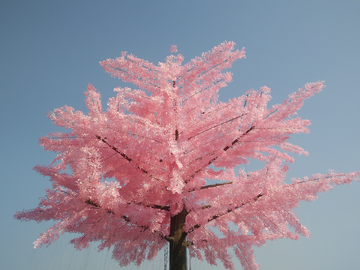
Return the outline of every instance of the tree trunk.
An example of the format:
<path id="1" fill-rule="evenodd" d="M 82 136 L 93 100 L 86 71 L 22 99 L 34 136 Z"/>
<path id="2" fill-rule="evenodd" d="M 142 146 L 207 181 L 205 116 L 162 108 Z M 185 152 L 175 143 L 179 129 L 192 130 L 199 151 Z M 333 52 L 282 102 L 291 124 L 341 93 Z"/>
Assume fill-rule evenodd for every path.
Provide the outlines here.
<path id="1" fill-rule="evenodd" d="M 188 213 L 184 207 L 182 211 L 178 214 L 172 217 L 170 223 L 170 253 L 169 257 L 170 261 L 170 270 L 187 270 L 187 244 L 186 237 L 187 233 L 183 231 L 184 226 L 186 217 Z"/>

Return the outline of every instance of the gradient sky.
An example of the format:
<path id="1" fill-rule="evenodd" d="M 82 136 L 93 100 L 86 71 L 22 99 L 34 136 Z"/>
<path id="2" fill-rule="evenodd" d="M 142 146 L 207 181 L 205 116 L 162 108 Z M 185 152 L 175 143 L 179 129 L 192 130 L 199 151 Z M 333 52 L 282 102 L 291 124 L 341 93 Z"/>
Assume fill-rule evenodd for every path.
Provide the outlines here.
<path id="1" fill-rule="evenodd" d="M 293 136 L 290 140 L 311 153 L 308 157 L 298 156 L 290 167 L 288 178 L 310 176 L 316 173 L 327 173 L 329 169 L 344 172 L 360 170 L 360 110 L 360 0 L 280 0 L 266 1 L 246 0 L 132 1 L 95 1 L 3 0 L 0 4 L 0 71 L 1 92 L 0 105 L 0 204 L 1 208 L 0 225 L 0 270 L 120 269 L 108 251 L 99 253 L 93 248 L 79 252 L 68 244 L 70 237 L 66 235 L 48 248 L 33 249 L 32 243 L 51 223 L 20 222 L 12 218 L 16 211 L 36 207 L 46 188 L 50 187 L 49 181 L 31 170 L 37 164 L 48 164 L 54 157 L 53 153 L 44 152 L 38 144 L 38 138 L 57 130 L 45 116 L 47 112 L 67 104 L 78 110 L 85 110 L 83 93 L 90 82 L 102 93 L 104 104 L 113 93 L 112 89 L 124 83 L 103 72 L 98 61 L 116 57 L 125 51 L 155 63 L 162 61 L 170 52 L 170 45 L 177 44 L 178 52 L 184 55 L 186 62 L 226 40 L 237 42 L 237 49 L 246 48 L 247 58 L 233 63 L 233 82 L 221 90 L 220 95 L 222 101 L 241 95 L 247 90 L 265 85 L 272 89 L 272 104 L 281 102 L 290 94 L 308 82 L 325 81 L 325 90 L 308 100 L 299 112 L 299 116 L 311 120 L 310 133 Z M 319 200 L 311 203 L 303 202 L 296 211 L 302 222 L 312 233 L 311 239 L 302 238 L 298 241 L 280 240 L 268 243 L 261 248 L 255 249 L 256 259 L 262 270 L 321 270 L 360 269 L 360 182 L 342 186 L 319 196 Z M 159 253 L 159 258 L 143 264 L 139 269 L 163 269 L 163 255 Z M 224 269 L 221 263 L 215 267 L 193 260 L 192 269 Z M 234 258 L 237 269 L 241 269 L 240 263 Z M 131 265 L 123 269 L 138 269 Z"/>

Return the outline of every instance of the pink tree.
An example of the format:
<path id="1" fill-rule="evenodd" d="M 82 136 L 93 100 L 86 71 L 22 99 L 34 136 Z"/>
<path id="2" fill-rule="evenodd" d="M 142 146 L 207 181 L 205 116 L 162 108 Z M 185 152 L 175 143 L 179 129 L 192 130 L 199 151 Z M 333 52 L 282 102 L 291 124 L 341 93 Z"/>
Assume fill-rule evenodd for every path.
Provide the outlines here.
<path id="1" fill-rule="evenodd" d="M 56 110 L 48 116 L 56 124 L 72 131 L 65 133 L 53 133 L 39 140 L 45 150 L 57 152 L 57 156 L 49 166 L 34 167 L 41 175 L 50 177 L 53 187 L 49 189 L 37 208 L 18 212 L 15 217 L 21 220 L 56 220 L 55 225 L 45 231 L 35 243 L 36 248 L 53 242 L 64 232 L 79 233 L 83 235 L 71 241 L 77 249 L 87 248 L 90 241 L 100 241 L 99 250 L 113 247 L 113 256 L 123 267 L 133 261 L 138 264 L 147 259 L 152 260 L 165 245 L 170 245 L 170 270 L 186 269 L 187 249 L 191 256 L 215 264 L 218 258 L 228 270 L 234 268 L 228 249 L 232 248 L 246 270 L 259 269 L 254 259 L 252 245 L 261 246 L 268 240 L 283 238 L 298 239 L 299 235 L 309 236 L 308 230 L 300 223 L 293 210 L 301 200 L 314 201 L 317 193 L 329 190 L 335 185 L 346 183 L 359 179 L 359 173 L 340 173 L 330 172 L 326 175 L 315 175 L 310 178 L 294 179 L 291 184 L 285 182 L 287 164 L 294 159 L 287 153 L 307 154 L 299 147 L 286 142 L 290 134 L 308 131 L 309 121 L 294 116 L 305 100 L 324 87 L 322 82 L 308 84 L 289 96 L 284 103 L 267 108 L 267 103 L 270 99 L 270 88 L 264 87 L 257 91 L 251 90 L 243 96 L 225 103 L 218 102 L 218 90 L 232 80 L 231 72 L 221 73 L 237 59 L 245 57 L 245 50 L 234 50 L 234 42 L 226 42 L 182 66 L 182 54 L 167 56 L 166 61 L 158 66 L 123 52 L 121 57 L 100 62 L 103 68 L 113 76 L 138 86 L 141 90 L 131 90 L 127 88 L 115 88 L 116 97 L 110 98 L 106 112 L 102 108 L 99 94 L 91 84 L 85 93 L 88 115 L 67 106 Z M 248 162 L 248 158 L 260 160 L 264 163 L 264 168 L 251 173 L 237 167 Z M 172 45 L 171 52 L 176 54 L 176 47 Z"/>

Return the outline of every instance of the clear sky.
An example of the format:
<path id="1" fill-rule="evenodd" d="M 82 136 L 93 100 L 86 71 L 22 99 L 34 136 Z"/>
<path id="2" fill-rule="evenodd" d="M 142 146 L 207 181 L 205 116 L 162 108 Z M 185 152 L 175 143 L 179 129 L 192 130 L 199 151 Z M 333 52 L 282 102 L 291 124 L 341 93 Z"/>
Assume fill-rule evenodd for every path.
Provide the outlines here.
<path id="1" fill-rule="evenodd" d="M 121 269 L 107 252 L 98 253 L 94 248 L 77 252 L 68 242 L 70 238 L 66 236 L 48 248 L 33 249 L 32 242 L 50 225 L 16 221 L 12 215 L 17 211 L 36 207 L 46 188 L 50 187 L 49 181 L 31 170 L 37 164 L 48 164 L 55 154 L 42 151 L 37 139 L 57 129 L 44 114 L 66 104 L 85 111 L 83 92 L 90 82 L 101 92 L 104 102 L 113 94 L 112 89 L 123 83 L 103 72 L 98 61 L 118 57 L 123 50 L 158 64 L 169 54 L 170 46 L 176 43 L 179 53 L 184 55 L 186 62 L 226 40 L 236 42 L 239 49 L 246 46 L 247 58 L 233 63 L 233 82 L 219 93 L 223 101 L 241 95 L 247 90 L 265 85 L 272 89 L 272 104 L 281 102 L 290 94 L 308 82 L 323 80 L 327 86 L 324 91 L 308 100 L 299 112 L 300 116 L 311 120 L 310 133 L 293 136 L 290 141 L 298 144 L 311 154 L 307 157 L 297 157 L 291 166 L 287 177 L 303 177 L 318 173 L 327 173 L 329 169 L 344 172 L 360 170 L 360 110 L 360 0 L 272 0 L 246 0 L 137 1 L 114 0 L 93 1 L 5 0 L 0 2 L 0 150 L 0 211 L 0 270 Z M 298 241 L 278 240 L 255 250 L 256 258 L 262 270 L 314 269 L 319 270 L 360 269 L 360 182 L 338 187 L 332 191 L 320 195 L 317 201 L 310 203 L 303 202 L 296 211 L 302 222 L 312 233 L 311 239 L 302 238 Z M 153 263 L 146 262 L 139 269 L 162 269 L 162 253 Z M 193 260 L 192 269 L 223 269 L 221 262 L 217 268 Z M 235 259 L 237 269 L 241 269 L 239 262 Z M 131 266 L 123 269 L 137 269 Z"/>

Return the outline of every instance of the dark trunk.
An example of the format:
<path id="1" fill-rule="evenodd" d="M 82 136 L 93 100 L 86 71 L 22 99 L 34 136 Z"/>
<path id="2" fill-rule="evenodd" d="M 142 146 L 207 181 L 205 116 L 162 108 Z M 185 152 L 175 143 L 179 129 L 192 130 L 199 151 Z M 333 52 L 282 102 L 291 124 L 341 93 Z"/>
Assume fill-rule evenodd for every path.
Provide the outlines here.
<path id="1" fill-rule="evenodd" d="M 184 207 L 182 211 L 178 214 L 172 217 L 171 216 L 170 229 L 170 270 L 187 270 L 187 244 L 186 237 L 187 233 L 183 231 L 184 226 L 186 217 L 188 213 Z"/>

